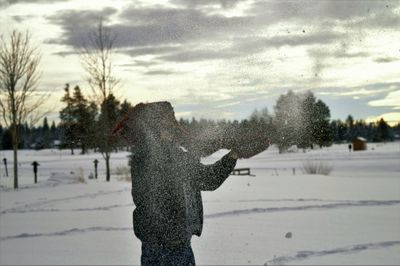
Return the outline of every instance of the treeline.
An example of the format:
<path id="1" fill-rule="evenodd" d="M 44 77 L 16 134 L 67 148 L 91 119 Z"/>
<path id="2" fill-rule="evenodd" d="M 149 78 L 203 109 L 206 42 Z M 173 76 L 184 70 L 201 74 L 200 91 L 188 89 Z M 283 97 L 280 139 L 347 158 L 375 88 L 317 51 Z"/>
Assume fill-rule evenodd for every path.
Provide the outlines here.
<path id="1" fill-rule="evenodd" d="M 72 93 L 71 92 L 68 83 L 64 89 L 65 93 L 61 100 L 65 106 L 60 112 L 60 139 L 63 147 L 71 149 L 71 154 L 74 154 L 74 148 L 80 147 L 80 154 L 85 154 L 89 148 L 99 152 L 113 150 L 124 145 L 119 139 L 111 136 L 112 130 L 117 120 L 127 112 L 133 106 L 125 100 L 122 104 L 111 92 L 99 105 L 94 101 L 90 101 L 83 95 L 79 86 L 75 86 Z"/>
<path id="2" fill-rule="evenodd" d="M 266 108 L 259 110 L 255 109 L 249 118 L 240 121 L 200 119 L 180 119 L 179 123 L 185 128 L 190 131 L 196 140 L 205 142 L 217 138 L 238 135 L 238 131 L 264 135 L 273 144 L 277 144 L 282 153 L 294 144 L 299 148 L 312 148 L 316 145 L 321 146 L 328 146 L 334 143 L 346 143 L 357 137 L 362 137 L 371 142 L 393 141 L 396 136 L 400 136 L 400 123 L 392 127 L 383 119 L 369 124 L 363 120 L 356 120 L 350 115 L 343 121 L 339 119 L 331 120 L 329 107 L 322 101 L 316 98 L 312 92 L 296 93 L 289 91 L 288 93 L 280 96 L 275 105 L 272 113 Z M 36 149 L 51 148 L 70 149 L 72 155 L 77 148 L 81 154 L 85 154 L 89 149 L 100 152 L 109 149 L 116 150 L 125 148 L 125 143 L 118 139 L 109 136 L 116 120 L 127 112 L 132 105 L 126 101 L 120 102 L 111 93 L 99 107 L 95 102 L 88 99 L 84 96 L 79 86 L 75 86 L 72 91 L 67 83 L 64 91 L 64 95 L 61 101 L 65 106 L 60 112 L 60 121 L 57 125 L 53 120 L 50 126 L 47 117 L 39 126 L 19 125 L 21 141 L 19 145 L 21 149 Z M 11 132 L 0 126 L 1 149 L 12 149 Z"/>
<path id="3" fill-rule="evenodd" d="M 20 135 L 20 141 L 18 144 L 18 149 L 39 149 L 48 148 L 59 147 L 59 142 L 61 133 L 59 125 L 56 125 L 54 121 L 49 125 L 47 117 L 45 117 L 42 124 L 38 126 L 33 126 L 26 123 L 23 125 L 19 125 L 18 131 Z M 0 124 L 0 149 L 5 150 L 12 150 L 12 136 L 9 128 L 3 128 Z"/>
<path id="4" fill-rule="evenodd" d="M 321 147 L 325 146 L 329 146 L 334 143 L 347 143 L 352 141 L 356 137 L 362 137 L 371 142 L 393 141 L 396 137 L 400 138 L 400 122 L 392 128 L 383 118 L 375 122 L 367 123 L 363 120 L 354 120 L 350 114 L 345 121 L 330 119 L 330 109 L 323 101 L 316 98 L 312 92 L 300 93 L 289 92 L 280 96 L 275 104 L 273 113 L 269 112 L 268 107 L 261 110 L 255 110 L 249 118 L 241 121 L 234 120 L 234 121 L 221 120 L 217 121 L 204 119 L 197 120 L 193 118 L 190 120 L 181 118 L 180 122 L 183 126 L 190 129 L 199 140 L 224 136 L 235 135 L 237 130 L 250 131 L 254 132 L 255 136 L 261 133 L 270 140 L 271 144 L 276 144 L 282 153 L 294 145 L 299 148 L 307 149 L 312 148 L 316 145 Z"/>
<path id="5" fill-rule="evenodd" d="M 36 126 L 26 124 L 19 126 L 20 141 L 19 146 L 20 149 L 41 149 L 48 148 L 71 149 L 71 154 L 75 154 L 75 150 L 78 149 L 80 154 L 85 154 L 89 149 L 101 152 L 109 149 L 116 150 L 123 147 L 125 144 L 116 138 L 110 137 L 112 129 L 116 121 L 129 110 L 132 105 L 128 101 L 119 102 L 112 93 L 98 106 L 95 101 L 91 101 L 84 96 L 79 86 L 75 86 L 72 91 L 67 83 L 64 91 L 64 95 L 61 100 L 64 106 L 59 113 L 60 122 L 56 125 L 54 121 L 49 125 L 47 117 L 43 118 L 43 124 Z M 1 149 L 12 149 L 12 140 L 10 130 L 0 125 L 0 129 Z"/>
<path id="6" fill-rule="evenodd" d="M 345 121 L 337 120 L 331 121 L 331 127 L 333 131 L 334 136 L 334 142 L 337 143 L 349 142 L 353 139 L 357 137 L 361 137 L 365 138 L 368 142 L 380 142 L 393 141 L 400 138 L 400 123 L 392 127 L 382 118 L 376 122 L 372 122 L 368 123 L 363 120 L 355 120 L 350 114 Z"/>

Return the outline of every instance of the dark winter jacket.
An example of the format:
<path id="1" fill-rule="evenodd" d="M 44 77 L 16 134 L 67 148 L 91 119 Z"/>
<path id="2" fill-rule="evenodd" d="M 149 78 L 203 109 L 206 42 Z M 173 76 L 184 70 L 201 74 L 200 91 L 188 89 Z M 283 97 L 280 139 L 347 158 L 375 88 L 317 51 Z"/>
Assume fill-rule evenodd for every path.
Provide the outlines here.
<path id="1" fill-rule="evenodd" d="M 133 153 L 131 160 L 132 178 L 132 196 L 136 208 L 133 213 L 133 224 L 135 235 L 143 242 L 173 246 L 179 246 L 186 245 L 190 240 L 193 234 L 200 236 L 202 231 L 203 219 L 203 209 L 201 195 L 201 191 L 211 191 L 216 189 L 224 182 L 236 165 L 236 160 L 227 155 L 212 165 L 204 165 L 198 160 L 180 148 L 169 145 L 161 145 L 150 152 L 142 150 Z"/>

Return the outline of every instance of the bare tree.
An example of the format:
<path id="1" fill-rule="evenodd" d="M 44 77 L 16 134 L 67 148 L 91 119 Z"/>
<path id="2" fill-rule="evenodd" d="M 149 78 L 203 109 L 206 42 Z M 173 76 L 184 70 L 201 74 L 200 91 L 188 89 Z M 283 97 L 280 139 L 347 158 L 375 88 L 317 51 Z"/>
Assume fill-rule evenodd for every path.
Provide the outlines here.
<path id="1" fill-rule="evenodd" d="M 0 36 L 0 110 L 2 118 L 7 127 L 11 129 L 13 148 L 14 184 L 14 188 L 18 188 L 18 145 L 20 141 L 19 136 L 19 131 L 20 125 L 24 124 L 29 119 L 31 123 L 37 121 L 41 117 L 39 108 L 44 102 L 47 96 L 38 94 L 38 83 L 40 78 L 39 65 L 41 57 L 37 48 L 31 46 L 31 36 L 29 32 L 23 33 L 13 30 L 8 39 Z"/>
<path id="2" fill-rule="evenodd" d="M 117 36 L 111 32 L 108 28 L 104 27 L 103 20 L 104 19 L 100 18 L 96 30 L 92 32 L 88 35 L 88 40 L 84 44 L 80 50 L 81 62 L 87 74 L 87 80 L 92 89 L 98 103 L 99 105 L 112 93 L 119 83 L 119 80 L 113 75 L 113 60 L 114 48 Z"/>
<path id="3" fill-rule="evenodd" d="M 87 80 L 93 91 L 97 103 L 102 111 L 102 115 L 105 119 L 102 120 L 97 131 L 98 133 L 97 144 L 106 164 L 106 180 L 110 182 L 110 161 L 111 153 L 114 148 L 115 141 L 112 140 L 111 134 L 115 121 L 111 119 L 109 114 L 107 114 L 109 108 L 102 108 L 106 103 L 110 96 L 112 96 L 114 90 L 119 83 L 113 72 L 114 67 L 112 58 L 115 50 L 116 34 L 113 34 L 108 28 L 104 27 L 103 21 L 100 17 L 96 30 L 90 34 L 87 41 L 80 50 L 81 62 L 87 74 Z"/>

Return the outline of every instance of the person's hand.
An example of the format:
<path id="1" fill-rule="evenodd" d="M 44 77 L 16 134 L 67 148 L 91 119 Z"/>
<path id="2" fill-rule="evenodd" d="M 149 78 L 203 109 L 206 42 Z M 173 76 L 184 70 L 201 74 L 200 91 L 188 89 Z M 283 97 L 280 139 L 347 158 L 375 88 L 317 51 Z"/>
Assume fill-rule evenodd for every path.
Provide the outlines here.
<path id="1" fill-rule="evenodd" d="M 229 155 L 232 159 L 237 160 L 240 158 L 238 154 L 236 154 L 238 153 L 232 150 L 229 152 Z"/>
<path id="2" fill-rule="evenodd" d="M 238 158 L 245 159 L 252 157 L 262 152 L 268 148 L 271 142 L 267 139 L 262 137 L 249 138 L 251 137 L 245 137 L 238 141 L 232 149 L 232 151 Z"/>

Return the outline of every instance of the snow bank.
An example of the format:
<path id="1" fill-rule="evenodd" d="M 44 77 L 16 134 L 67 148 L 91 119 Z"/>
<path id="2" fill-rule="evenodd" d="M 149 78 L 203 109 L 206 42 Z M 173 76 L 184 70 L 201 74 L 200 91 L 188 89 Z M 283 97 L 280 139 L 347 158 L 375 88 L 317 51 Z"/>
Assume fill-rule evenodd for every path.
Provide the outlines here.
<path id="1" fill-rule="evenodd" d="M 389 143 L 384 145 L 368 144 L 369 151 L 349 153 L 346 144 L 304 152 L 281 154 L 273 147 L 251 159 L 239 161 L 238 167 L 249 167 L 255 176 L 231 176 L 216 192 L 203 192 L 205 223 L 202 237 L 193 237 L 193 247 L 197 263 L 201 265 L 253 265 L 310 264 L 320 265 L 355 264 L 362 265 L 400 264 L 400 143 Z M 20 155 L 22 188 L 16 191 L 10 189 L 13 179 L 4 177 L 4 167 L 0 171 L 0 264 L 40 264 L 44 265 L 65 264 L 140 264 L 140 243 L 132 232 L 132 212 L 134 208 L 130 194 L 130 183 L 119 181 L 114 174 L 110 183 L 105 182 L 104 162 L 98 154 L 70 156 L 67 151 L 39 151 L 21 151 Z M 335 167 L 329 176 L 315 175 L 306 175 L 301 172 L 302 162 L 310 158 L 332 163 Z M 112 169 L 127 166 L 127 153 L 112 154 Z M 93 159 L 99 159 L 99 180 L 87 179 L 93 169 Z M 31 164 L 34 159 L 40 163 L 38 184 L 34 184 Z M 204 163 L 212 163 L 228 151 L 220 151 L 203 160 Z M 11 153 L 2 151 L 0 156 L 11 158 Z M 85 183 L 78 182 L 77 177 L 84 177 Z"/>

